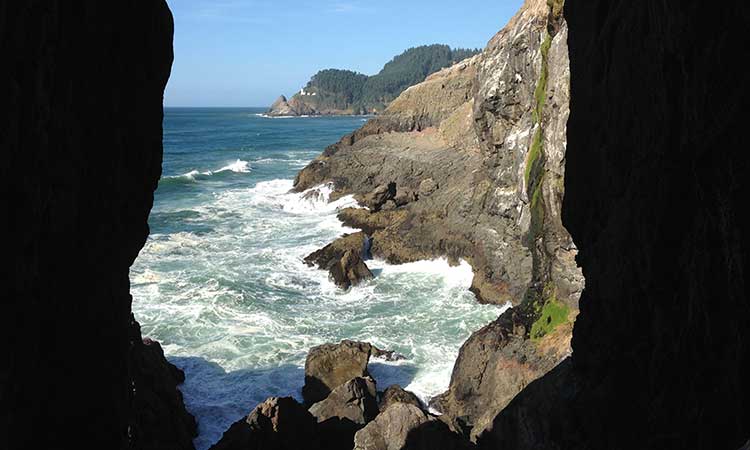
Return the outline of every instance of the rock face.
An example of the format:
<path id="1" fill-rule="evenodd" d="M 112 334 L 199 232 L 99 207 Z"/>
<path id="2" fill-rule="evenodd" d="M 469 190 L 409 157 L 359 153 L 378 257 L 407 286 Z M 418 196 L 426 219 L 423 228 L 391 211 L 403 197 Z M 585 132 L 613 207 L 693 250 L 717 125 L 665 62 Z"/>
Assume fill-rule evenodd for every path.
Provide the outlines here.
<path id="1" fill-rule="evenodd" d="M 313 405 L 309 410 L 312 415 L 316 417 L 323 448 L 331 449 L 352 450 L 355 433 L 376 417 L 378 413 L 378 404 L 376 398 L 377 394 L 375 380 L 369 378 L 355 378 L 333 390 L 327 398 Z"/>
<path id="2" fill-rule="evenodd" d="M 147 218 L 161 171 L 162 141 L 162 100 L 172 61 L 172 18 L 165 1 L 51 1 L 39 2 L 3 2 L 0 15 L 0 50 L 4 58 L 0 75 L 0 133 L 3 222 L 9 234 L 2 251 L 8 263 L 1 272 L 3 306 L 0 329 L 0 449 L 63 448 L 190 448 L 191 423 L 173 386 L 180 376 L 168 366 L 155 345 L 145 345 L 131 316 L 128 270 L 148 236 Z M 167 424 L 157 438 L 153 427 Z"/>
<path id="3" fill-rule="evenodd" d="M 276 100 L 267 112 L 266 115 L 273 117 L 300 116 L 318 114 L 314 109 L 295 97 L 288 101 L 286 97 L 282 95 Z"/>
<path id="4" fill-rule="evenodd" d="M 271 397 L 256 407 L 247 418 L 241 420 L 232 425 L 224 434 L 221 440 L 210 449 L 212 450 L 290 450 L 305 449 L 314 450 L 321 449 L 315 419 L 303 406 L 290 397 L 281 398 Z"/>
<path id="5" fill-rule="evenodd" d="M 385 411 L 390 406 L 396 403 L 404 403 L 413 405 L 421 409 L 423 408 L 422 404 L 418 397 L 413 393 L 404 389 L 397 385 L 391 385 L 383 393 L 380 400 L 379 407 L 381 411 Z"/>
<path id="6" fill-rule="evenodd" d="M 134 419 L 131 427 L 132 447 L 147 449 L 193 449 L 192 441 L 197 435 L 197 422 L 185 409 L 182 395 L 177 386 L 185 381 L 185 375 L 181 370 L 166 360 L 160 344 L 149 339 L 141 339 L 139 324 L 132 318 L 131 335 L 131 346 L 129 359 L 133 383 L 136 387 L 133 399 Z"/>
<path id="7" fill-rule="evenodd" d="M 435 449 L 448 450 L 469 448 L 468 442 L 461 440 L 456 434 L 452 433 L 444 423 L 413 405 L 399 402 L 392 405 L 384 411 L 372 422 L 356 433 L 354 450 L 428 450 Z"/>
<path id="8" fill-rule="evenodd" d="M 305 383 L 302 390 L 302 394 L 306 403 L 310 405 L 322 401 L 336 388 L 355 378 L 363 378 L 369 376 L 367 368 L 372 349 L 371 344 L 345 340 L 338 344 L 326 344 L 312 348 L 308 353 L 305 364 Z"/>
<path id="9" fill-rule="evenodd" d="M 355 424 L 364 425 L 373 419 L 378 413 L 377 394 L 375 382 L 372 378 L 358 378 L 353 379 L 334 389 L 327 398 L 313 405 L 309 410 L 320 423 L 332 418 L 346 419 Z"/>
<path id="10" fill-rule="evenodd" d="M 750 435 L 750 384 L 750 306 L 747 273 L 750 262 L 750 224 L 745 210 L 750 187 L 747 175 L 750 163 L 742 130 L 748 120 L 749 90 L 741 56 L 747 52 L 748 4 L 730 1 L 718 8 L 701 1 L 667 1 L 645 4 L 621 0 L 568 0 L 564 11 L 570 27 L 571 97 L 563 218 L 580 249 L 578 259 L 587 278 L 574 331 L 573 356 L 544 377 L 530 384 L 494 419 L 492 430 L 478 439 L 480 449 L 585 449 L 740 448 Z"/>
<path id="11" fill-rule="evenodd" d="M 433 402 L 453 428 L 476 438 L 519 391 L 569 355 L 572 324 L 578 312 L 578 300 L 585 281 L 575 262 L 576 248 L 561 219 L 567 142 L 566 127 L 569 111 L 569 65 L 567 49 L 567 27 L 557 2 L 527 0 L 515 17 L 489 43 L 483 53 L 437 73 L 403 92 L 383 114 L 329 148 L 298 175 L 294 187 L 300 191 L 325 183 L 333 183 L 337 195 L 354 194 L 369 210 L 344 210 L 338 216 L 348 225 L 360 228 L 372 237 L 371 253 L 392 263 L 405 263 L 442 256 L 454 262 L 464 259 L 472 265 L 475 274 L 471 289 L 480 301 L 499 304 L 512 303 L 515 307 L 471 337 L 463 346 L 455 367 L 449 391 Z"/>
<path id="12" fill-rule="evenodd" d="M 316 265 L 321 269 L 328 270 L 332 280 L 340 287 L 344 289 L 357 285 L 364 281 L 372 279 L 373 275 L 363 260 L 368 251 L 369 237 L 362 232 L 349 235 L 345 235 L 322 249 L 307 256 L 304 261 L 311 266 Z"/>

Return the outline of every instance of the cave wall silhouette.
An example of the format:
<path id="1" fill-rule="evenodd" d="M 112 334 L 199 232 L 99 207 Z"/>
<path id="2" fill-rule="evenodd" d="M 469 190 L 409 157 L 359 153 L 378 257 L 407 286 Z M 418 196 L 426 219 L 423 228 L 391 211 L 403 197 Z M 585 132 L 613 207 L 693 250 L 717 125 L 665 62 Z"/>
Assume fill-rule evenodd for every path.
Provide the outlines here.
<path id="1" fill-rule="evenodd" d="M 746 2 L 733 1 L 716 4 L 700 1 L 567 0 L 564 12 L 568 22 L 571 69 L 571 112 L 569 121 L 563 221 L 580 250 L 577 260 L 587 279 L 573 336 L 573 355 L 545 377 L 530 385 L 495 419 L 493 430 L 480 440 L 480 448 L 662 449 L 670 448 L 737 449 L 750 438 L 750 305 L 748 298 L 748 174 L 747 128 L 748 120 L 747 48 L 750 10 Z"/>
<path id="2" fill-rule="evenodd" d="M 163 92 L 171 70 L 173 24 L 171 14 L 164 0 L 138 1 L 48 0 L 0 2 L 0 149 L 0 181 L 2 185 L 4 238 L 0 328 L 0 449 L 79 448 L 87 444 L 106 450 L 132 446 L 136 427 L 133 408 L 135 388 L 129 354 L 140 345 L 140 334 L 131 318 L 128 270 L 148 236 L 147 218 L 161 171 Z"/>

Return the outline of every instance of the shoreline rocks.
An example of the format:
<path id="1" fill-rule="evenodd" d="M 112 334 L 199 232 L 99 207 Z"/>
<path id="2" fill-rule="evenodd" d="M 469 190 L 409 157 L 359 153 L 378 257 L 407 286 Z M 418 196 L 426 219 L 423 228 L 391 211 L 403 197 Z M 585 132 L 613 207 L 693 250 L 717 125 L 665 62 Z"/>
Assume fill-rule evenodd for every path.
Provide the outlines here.
<path id="1" fill-rule="evenodd" d="M 343 289 L 347 289 L 360 283 L 375 278 L 363 259 L 367 255 L 370 238 L 362 232 L 342 236 L 327 246 L 307 256 L 304 260 L 307 265 L 314 266 L 329 272 L 331 278 L 337 286 Z"/>
<path id="2" fill-rule="evenodd" d="M 368 364 L 372 350 L 372 344 L 345 340 L 337 344 L 324 344 L 310 349 L 305 362 L 305 383 L 302 390 L 302 395 L 306 404 L 312 405 L 325 399 L 335 389 L 352 379 L 369 377 Z"/>

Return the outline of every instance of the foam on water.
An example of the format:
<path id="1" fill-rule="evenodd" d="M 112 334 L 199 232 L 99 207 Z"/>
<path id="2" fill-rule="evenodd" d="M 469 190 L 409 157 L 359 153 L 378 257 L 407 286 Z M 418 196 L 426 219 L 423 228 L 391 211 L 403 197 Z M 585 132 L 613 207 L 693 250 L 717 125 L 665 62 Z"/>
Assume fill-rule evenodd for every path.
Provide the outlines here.
<path id="1" fill-rule="evenodd" d="M 323 185 L 302 193 L 291 193 L 295 162 L 315 153 L 303 149 L 281 153 L 265 153 L 226 164 L 226 155 L 218 156 L 216 166 L 236 175 L 211 178 L 212 182 L 179 184 L 159 195 L 151 218 L 153 233 L 130 272 L 135 312 L 145 335 L 161 341 L 170 360 L 186 371 L 187 379 L 182 388 L 188 409 L 199 419 L 198 449 L 205 449 L 218 440 L 225 429 L 270 395 L 291 395 L 300 398 L 306 354 L 311 346 L 348 339 L 362 340 L 405 355 L 408 359 L 399 362 L 371 361 L 371 369 L 380 389 L 397 382 L 426 400 L 446 389 L 459 347 L 471 333 L 497 317 L 503 308 L 478 304 L 469 290 L 473 272 L 466 262 L 452 268 L 445 259 L 393 266 L 378 260 L 367 261 L 377 278 L 344 293 L 330 281 L 326 272 L 305 265 L 303 258 L 349 230 L 335 216 L 340 209 L 357 205 L 351 196 L 331 201 L 332 185 Z M 190 162 L 181 167 L 213 167 L 203 162 Z M 261 178 L 272 169 L 287 176 Z M 272 123 L 285 127 L 287 121 Z"/>

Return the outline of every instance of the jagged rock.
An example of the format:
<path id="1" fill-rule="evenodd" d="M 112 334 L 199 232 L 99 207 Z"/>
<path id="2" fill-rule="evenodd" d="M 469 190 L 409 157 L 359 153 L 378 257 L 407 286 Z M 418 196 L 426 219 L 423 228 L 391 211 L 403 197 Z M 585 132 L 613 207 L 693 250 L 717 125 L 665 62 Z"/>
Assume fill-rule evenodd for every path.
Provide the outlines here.
<path id="1" fill-rule="evenodd" d="M 378 405 L 376 399 L 377 392 L 374 380 L 369 377 L 363 378 L 357 377 L 334 389 L 327 398 L 311 406 L 309 410 L 317 419 L 319 423 L 334 417 L 342 419 L 347 419 L 356 424 L 363 425 L 374 419 L 378 412 Z"/>
<path id="2" fill-rule="evenodd" d="M 325 344 L 312 348 L 308 353 L 305 364 L 305 383 L 301 392 L 307 405 L 311 405 L 323 400 L 335 389 L 350 380 L 359 377 L 369 377 L 367 366 L 373 347 L 368 343 L 345 340 L 338 344 Z"/>
<path id="3" fill-rule="evenodd" d="M 129 358 L 134 394 L 134 419 L 130 428 L 131 438 L 137 448 L 150 449 L 171 448 L 177 450 L 189 450 L 194 448 L 192 441 L 197 435 L 197 424 L 193 416 L 186 411 L 182 395 L 177 386 L 185 381 L 185 375 L 181 370 L 166 360 L 162 347 L 158 342 L 148 339 L 141 339 L 140 327 L 131 314 L 131 346 Z"/>
<path id="4" fill-rule="evenodd" d="M 233 424 L 223 435 L 220 441 L 211 447 L 211 450 L 314 450 L 321 449 L 315 419 L 304 407 L 291 397 L 271 397 L 256 407 L 247 417 Z"/>
<path id="5" fill-rule="evenodd" d="M 381 411 L 385 411 L 390 405 L 397 403 L 403 403 L 410 404 L 424 410 L 422 403 L 414 393 L 405 390 L 398 385 L 390 385 L 382 394 L 380 400 L 379 407 Z"/>
<path id="6" fill-rule="evenodd" d="M 326 399 L 312 405 L 308 411 L 317 419 L 323 447 L 329 449 L 352 450 L 355 433 L 376 417 L 378 413 L 378 404 L 376 398 L 377 393 L 374 379 L 369 378 L 355 378 L 333 390 Z"/>
<path id="7" fill-rule="evenodd" d="M 371 356 L 377 358 L 382 359 L 388 361 L 398 361 L 406 359 L 404 355 L 392 350 L 383 350 L 373 346 L 372 348 L 372 352 Z"/>
<path id="8" fill-rule="evenodd" d="M 296 96 L 289 100 L 284 96 L 282 95 L 275 101 L 266 113 L 269 116 L 273 117 L 294 116 L 313 115 L 317 114 L 316 110 L 299 99 Z"/>
<path id="9" fill-rule="evenodd" d="M 469 443 L 450 431 L 447 425 L 428 414 L 418 407 L 411 404 L 398 402 L 391 405 L 364 428 L 356 433 L 354 440 L 354 450 L 436 450 L 453 450 L 469 448 Z"/>
<path id="10" fill-rule="evenodd" d="M 310 266 L 316 265 L 321 269 L 327 270 L 335 284 L 344 289 L 357 285 L 374 277 L 361 256 L 366 254 L 369 238 L 362 232 L 353 234 L 345 235 L 322 249 L 307 256 L 304 261 Z"/>

